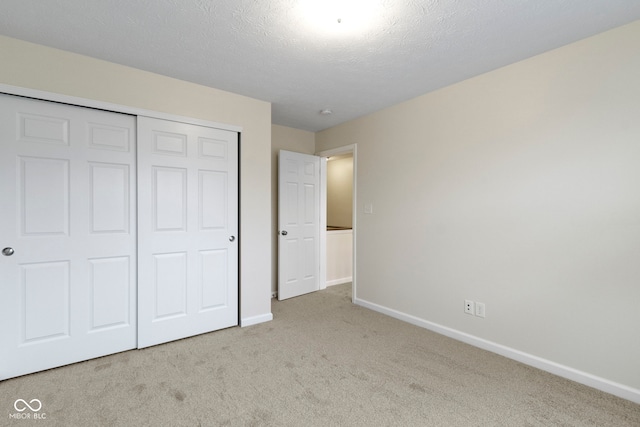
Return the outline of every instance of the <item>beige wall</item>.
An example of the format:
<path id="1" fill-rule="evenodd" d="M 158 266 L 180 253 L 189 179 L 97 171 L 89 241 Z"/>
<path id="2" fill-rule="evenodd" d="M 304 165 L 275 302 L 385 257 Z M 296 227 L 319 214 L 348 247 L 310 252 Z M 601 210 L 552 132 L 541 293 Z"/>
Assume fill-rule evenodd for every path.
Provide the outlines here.
<path id="1" fill-rule="evenodd" d="M 272 170 L 271 181 L 272 224 L 272 254 L 271 258 L 272 268 L 271 292 L 276 292 L 277 288 L 277 274 L 278 272 L 277 263 L 278 247 L 277 249 L 278 239 L 277 235 L 278 229 L 278 151 L 284 150 L 306 154 L 315 154 L 315 134 L 312 132 L 305 131 L 283 126 L 273 125 L 271 137 L 271 166 Z"/>
<path id="2" fill-rule="evenodd" d="M 241 226 L 240 239 L 241 247 L 240 260 L 241 270 L 240 315 L 243 321 L 253 322 L 267 320 L 271 315 L 270 296 L 271 260 L 271 204 L 269 180 L 271 173 L 270 151 L 271 147 L 271 115 L 269 103 L 123 66 L 0 36 L 0 55 L 2 62 L 0 69 L 0 83 L 106 102 L 239 126 L 243 128 L 240 147 L 241 161 Z"/>
<path id="3" fill-rule="evenodd" d="M 640 21 L 468 80 L 322 132 L 316 135 L 317 151 L 358 143 L 357 198 L 357 298 L 435 324 L 586 373 L 640 392 L 640 309 Z M 486 303 L 486 319 L 463 314 L 464 298 Z M 373 203 L 373 214 L 365 216 L 361 207 L 366 203 Z"/>
<path id="4" fill-rule="evenodd" d="M 353 195 L 353 156 L 339 157 L 335 159 L 330 159 L 327 163 L 327 226 L 352 228 L 352 219 L 353 205 L 352 201 Z"/>

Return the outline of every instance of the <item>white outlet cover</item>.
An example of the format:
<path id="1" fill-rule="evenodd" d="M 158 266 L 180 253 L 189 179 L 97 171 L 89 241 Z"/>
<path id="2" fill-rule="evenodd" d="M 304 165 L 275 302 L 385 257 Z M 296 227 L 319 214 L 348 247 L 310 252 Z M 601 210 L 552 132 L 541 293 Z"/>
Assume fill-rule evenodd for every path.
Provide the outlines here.
<path id="1" fill-rule="evenodd" d="M 473 315 L 475 311 L 475 305 L 473 301 L 469 300 L 465 300 L 464 305 L 464 311 L 465 313 Z"/>

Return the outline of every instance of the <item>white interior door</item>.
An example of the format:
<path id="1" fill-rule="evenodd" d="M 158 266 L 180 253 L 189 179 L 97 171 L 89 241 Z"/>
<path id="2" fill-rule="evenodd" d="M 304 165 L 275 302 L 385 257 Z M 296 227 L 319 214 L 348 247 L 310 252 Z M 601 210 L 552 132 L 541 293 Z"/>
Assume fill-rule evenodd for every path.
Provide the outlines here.
<path id="1" fill-rule="evenodd" d="M 131 116 L 0 94 L 0 249 L 5 248 L 0 258 L 0 380 L 130 349 L 136 347 L 136 247 L 135 118 Z"/>
<path id="2" fill-rule="evenodd" d="M 236 325 L 238 320 L 238 136 L 234 132 L 144 117 L 138 117 L 139 216 L 139 249 L 138 316 L 139 326 L 138 347 L 140 348 Z"/>
<path id="3" fill-rule="evenodd" d="M 320 192 L 320 157 L 281 150 L 279 154 L 279 198 L 278 299 L 282 300 L 319 290 L 320 286 Z"/>

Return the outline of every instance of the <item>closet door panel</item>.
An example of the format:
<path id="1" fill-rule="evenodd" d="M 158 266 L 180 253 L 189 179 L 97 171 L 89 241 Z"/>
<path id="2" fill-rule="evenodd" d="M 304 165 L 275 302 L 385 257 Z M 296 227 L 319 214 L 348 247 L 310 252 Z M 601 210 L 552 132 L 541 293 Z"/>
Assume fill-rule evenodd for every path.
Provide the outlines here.
<path id="1" fill-rule="evenodd" d="M 136 347 L 136 245 L 135 118 L 131 116 L 56 103 L 0 94 L 0 192 L 3 202 L 0 207 L 0 248 L 7 248 L 0 258 L 0 380 L 130 349 Z"/>
<path id="2" fill-rule="evenodd" d="M 236 132 L 143 117 L 138 117 L 139 218 L 139 296 L 139 348 L 237 325 L 238 319 L 238 140 Z"/>

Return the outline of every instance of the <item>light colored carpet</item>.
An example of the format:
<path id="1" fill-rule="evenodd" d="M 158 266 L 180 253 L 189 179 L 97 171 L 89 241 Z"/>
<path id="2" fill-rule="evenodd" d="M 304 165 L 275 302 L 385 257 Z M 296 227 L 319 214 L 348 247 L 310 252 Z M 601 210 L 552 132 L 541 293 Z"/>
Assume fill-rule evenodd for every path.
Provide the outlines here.
<path id="1" fill-rule="evenodd" d="M 13 426 L 41 425 L 68 426 L 461 426 L 640 426 L 640 405 L 589 388 L 351 304 L 350 285 L 340 285 L 312 294 L 273 304 L 274 321 L 246 328 L 232 328 L 142 350 L 134 350 L 27 376 L 0 382 L 0 425 Z M 8 417 L 17 398 L 41 400 L 46 420 L 16 420 Z"/>

